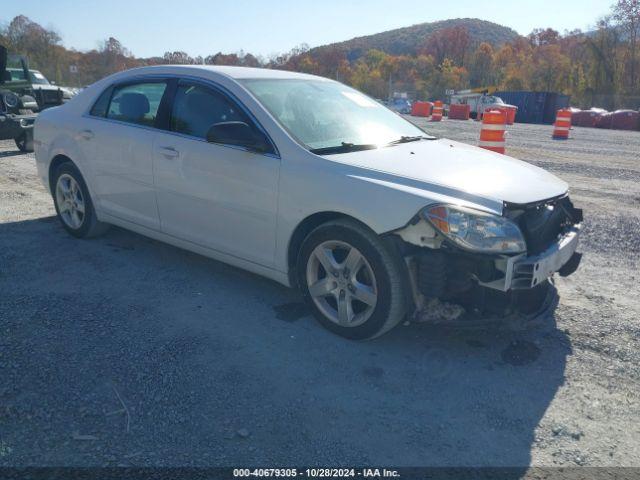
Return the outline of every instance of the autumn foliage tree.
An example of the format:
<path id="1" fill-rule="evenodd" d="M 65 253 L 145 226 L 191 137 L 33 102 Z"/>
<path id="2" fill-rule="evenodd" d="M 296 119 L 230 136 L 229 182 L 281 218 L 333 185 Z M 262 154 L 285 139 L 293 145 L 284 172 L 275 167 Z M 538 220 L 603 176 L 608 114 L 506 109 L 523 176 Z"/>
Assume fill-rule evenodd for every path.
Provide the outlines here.
<path id="1" fill-rule="evenodd" d="M 394 92 L 407 92 L 416 99 L 445 99 L 446 90 L 495 86 L 504 90 L 527 90 L 554 91 L 571 95 L 573 104 L 581 107 L 600 106 L 606 108 L 640 108 L 640 0 L 615 0 L 610 15 L 598 20 L 591 32 L 572 31 L 561 33 L 550 28 L 535 29 L 525 37 L 516 37 L 506 43 L 498 44 L 479 41 L 463 26 L 451 26 L 430 32 L 414 42 L 415 47 L 402 54 L 389 54 L 388 50 L 360 48 L 355 51 L 347 51 L 339 44 L 313 48 L 301 43 L 285 53 L 274 54 L 268 60 L 242 51 L 227 54 L 211 48 L 209 55 L 192 57 L 187 52 L 171 51 L 157 57 L 136 58 L 114 37 L 109 38 L 90 51 L 81 52 L 64 48 L 57 32 L 46 29 L 24 16 L 15 17 L 6 27 L 0 29 L 0 41 L 8 46 L 10 50 L 28 56 L 32 65 L 57 83 L 78 86 L 86 85 L 111 73 L 140 65 L 180 64 L 232 65 L 282 69 L 304 72 L 331 78 L 353 86 L 376 98 L 386 99 Z M 396 39 L 399 46 L 408 39 Z"/>
<path id="2" fill-rule="evenodd" d="M 627 46 L 625 54 L 625 67 L 628 72 L 627 80 L 628 80 L 626 87 L 637 88 L 638 74 L 638 46 L 640 35 L 640 0 L 618 0 L 613 9 L 613 16 L 622 30 L 627 36 Z"/>
<path id="3" fill-rule="evenodd" d="M 469 68 L 469 81 L 470 85 L 482 86 L 483 85 L 492 85 L 496 83 L 497 77 L 493 68 L 493 61 L 495 54 L 493 47 L 489 44 L 484 42 L 480 44 L 471 57 Z"/>
<path id="4" fill-rule="evenodd" d="M 422 49 L 422 53 L 433 56 L 437 64 L 442 64 L 447 58 L 459 66 L 463 66 L 471 44 L 471 39 L 467 29 L 460 27 L 451 27 L 436 32 L 427 38 Z"/>

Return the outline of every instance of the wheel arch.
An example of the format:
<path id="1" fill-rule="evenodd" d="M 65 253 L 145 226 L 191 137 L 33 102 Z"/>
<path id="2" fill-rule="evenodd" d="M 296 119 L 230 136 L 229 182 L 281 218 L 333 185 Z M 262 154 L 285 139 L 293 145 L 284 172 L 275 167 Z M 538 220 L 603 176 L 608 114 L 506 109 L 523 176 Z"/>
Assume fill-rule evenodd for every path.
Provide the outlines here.
<path id="1" fill-rule="evenodd" d="M 66 155 L 62 154 L 56 154 L 52 159 L 49 165 L 48 174 L 49 188 L 51 193 L 53 194 L 55 186 L 53 183 L 54 181 L 54 174 L 57 168 L 62 164 L 67 162 L 71 162 L 76 168 L 78 168 L 77 164 L 70 158 Z"/>
<path id="2" fill-rule="evenodd" d="M 69 162 L 79 171 L 86 186 L 93 200 L 95 207 L 97 202 L 96 201 L 95 194 L 91 179 L 88 174 L 90 174 L 89 167 L 82 164 L 74 159 L 74 155 L 70 155 L 66 150 L 61 151 L 59 150 L 53 154 L 53 156 L 47 168 L 48 177 L 47 181 L 51 193 L 55 186 L 53 176 L 56 170 L 62 163 Z"/>
<path id="3" fill-rule="evenodd" d="M 371 230 L 369 226 L 354 217 L 344 213 L 333 211 L 324 211 L 312 214 L 303 219 L 296 227 L 291 235 L 287 251 L 287 261 L 289 282 L 294 288 L 298 286 L 296 271 L 298 256 L 302 244 L 309 233 L 319 226 L 330 221 L 341 219 L 348 219 L 358 223 Z"/>

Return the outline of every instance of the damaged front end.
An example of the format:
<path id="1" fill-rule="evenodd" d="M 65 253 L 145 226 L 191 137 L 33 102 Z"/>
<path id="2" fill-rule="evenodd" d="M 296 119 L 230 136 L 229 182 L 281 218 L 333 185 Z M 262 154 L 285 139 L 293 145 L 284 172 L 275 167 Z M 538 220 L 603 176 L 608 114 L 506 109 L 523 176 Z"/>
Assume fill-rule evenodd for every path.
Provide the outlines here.
<path id="1" fill-rule="evenodd" d="M 504 203 L 502 217 L 461 207 L 436 205 L 425 208 L 405 227 L 394 232 L 407 263 L 417 316 L 428 321 L 434 320 L 432 310 L 447 305 L 458 305 L 457 309 L 446 309 L 449 321 L 463 317 L 465 313 L 483 317 L 502 317 L 514 314 L 536 315 L 544 309 L 549 300 L 550 279 L 555 272 L 564 277 L 575 272 L 582 256 L 576 252 L 582 221 L 582 211 L 574 207 L 567 195 L 553 199 L 524 205 Z"/>

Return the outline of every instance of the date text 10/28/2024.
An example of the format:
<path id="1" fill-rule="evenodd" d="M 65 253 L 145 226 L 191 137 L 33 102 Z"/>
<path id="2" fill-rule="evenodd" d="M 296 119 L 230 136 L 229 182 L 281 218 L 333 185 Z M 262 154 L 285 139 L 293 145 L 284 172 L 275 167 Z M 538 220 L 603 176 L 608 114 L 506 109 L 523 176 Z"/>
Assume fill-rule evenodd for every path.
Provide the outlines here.
<path id="1" fill-rule="evenodd" d="M 298 477 L 305 478 L 355 478 L 359 477 L 366 478 L 401 478 L 397 470 L 373 468 L 363 468 L 359 469 L 349 468 L 310 468 L 306 469 L 286 468 L 268 468 L 246 469 L 238 468 L 240 469 L 233 469 L 233 477 L 237 478 L 248 477 L 285 477 L 294 478 Z"/>

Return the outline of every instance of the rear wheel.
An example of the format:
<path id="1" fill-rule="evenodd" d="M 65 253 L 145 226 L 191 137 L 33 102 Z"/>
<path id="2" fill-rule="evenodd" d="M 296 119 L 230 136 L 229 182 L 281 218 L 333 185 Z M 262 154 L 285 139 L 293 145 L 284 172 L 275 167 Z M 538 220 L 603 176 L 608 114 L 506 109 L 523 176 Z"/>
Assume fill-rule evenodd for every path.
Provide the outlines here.
<path id="1" fill-rule="evenodd" d="M 398 254 L 386 246 L 376 234 L 357 222 L 349 220 L 337 220 L 322 225 L 312 231 L 303 243 L 298 259 L 298 281 L 304 297 L 320 323 L 332 332 L 350 339 L 363 340 L 381 335 L 399 323 L 405 312 L 402 260 Z"/>
<path id="2" fill-rule="evenodd" d="M 71 162 L 65 162 L 56 169 L 54 176 L 52 193 L 57 214 L 63 226 L 70 234 L 79 238 L 87 238 L 97 236 L 103 233 L 108 229 L 109 225 L 98 221 L 95 212 L 91 198 L 83 178 L 76 166 Z"/>

